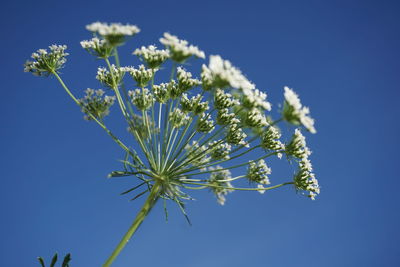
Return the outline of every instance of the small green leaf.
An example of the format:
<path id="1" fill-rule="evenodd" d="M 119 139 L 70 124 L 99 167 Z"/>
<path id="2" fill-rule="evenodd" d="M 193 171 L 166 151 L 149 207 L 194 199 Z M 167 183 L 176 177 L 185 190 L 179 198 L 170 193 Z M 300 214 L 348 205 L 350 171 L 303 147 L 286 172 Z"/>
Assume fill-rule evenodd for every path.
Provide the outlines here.
<path id="1" fill-rule="evenodd" d="M 40 263 L 42 267 L 45 267 L 45 264 L 43 258 L 39 257 L 37 258 Z"/>
<path id="2" fill-rule="evenodd" d="M 130 200 L 131 201 L 132 201 L 138 198 L 150 190 L 146 190 L 140 193 Z"/>
<path id="3" fill-rule="evenodd" d="M 120 195 L 123 195 L 128 193 L 138 188 L 147 183 L 148 182 L 143 182 L 138 185 L 128 190 L 121 193 Z"/>
<path id="4" fill-rule="evenodd" d="M 64 258 L 62 265 L 62 267 L 69 267 L 69 263 L 71 259 L 71 256 L 69 252 Z"/>
<path id="5" fill-rule="evenodd" d="M 57 262 L 58 254 L 57 256 L 57 252 L 53 257 L 51 262 L 50 267 L 54 267 L 56 262 Z"/>

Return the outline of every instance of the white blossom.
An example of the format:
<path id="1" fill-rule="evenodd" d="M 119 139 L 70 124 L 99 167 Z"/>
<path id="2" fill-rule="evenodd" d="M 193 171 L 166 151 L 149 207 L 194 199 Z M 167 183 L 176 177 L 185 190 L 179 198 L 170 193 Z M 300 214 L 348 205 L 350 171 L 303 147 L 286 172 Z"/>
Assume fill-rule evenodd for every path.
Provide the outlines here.
<path id="1" fill-rule="evenodd" d="M 138 56 L 144 60 L 147 64 L 149 68 L 157 68 L 163 63 L 170 57 L 170 53 L 169 50 L 163 50 L 157 49 L 157 47 L 153 45 L 149 45 L 148 47 L 143 46 L 140 48 L 136 49 L 133 53 L 133 54 Z"/>
<path id="2" fill-rule="evenodd" d="M 167 47 L 170 51 L 170 53 L 171 59 L 180 63 L 184 62 L 187 59 L 192 56 L 194 56 L 200 58 L 205 58 L 205 56 L 204 52 L 200 50 L 197 46 L 189 45 L 187 41 L 178 39 L 178 37 L 170 34 L 166 32 L 162 38 L 160 38 L 160 42 Z"/>
<path id="3" fill-rule="evenodd" d="M 284 118 L 291 123 L 297 125 L 301 124 L 309 131 L 312 133 L 316 133 L 316 129 L 314 127 L 314 120 L 309 115 L 310 111 L 308 107 L 303 107 L 299 98 L 297 94 L 291 89 L 287 87 L 284 87 L 285 106 L 283 112 Z"/>
<path id="4" fill-rule="evenodd" d="M 135 25 L 116 23 L 109 23 L 95 22 L 86 26 L 86 29 L 92 32 L 97 33 L 103 36 L 123 35 L 124 36 L 132 36 L 140 32 L 140 29 Z"/>

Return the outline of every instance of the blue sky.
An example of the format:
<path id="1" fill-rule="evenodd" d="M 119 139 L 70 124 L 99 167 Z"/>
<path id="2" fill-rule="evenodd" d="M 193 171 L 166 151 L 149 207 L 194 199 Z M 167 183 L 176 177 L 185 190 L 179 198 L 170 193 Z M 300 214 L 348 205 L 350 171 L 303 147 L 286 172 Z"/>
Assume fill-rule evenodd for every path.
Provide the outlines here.
<path id="1" fill-rule="evenodd" d="M 400 70 L 400 6 L 397 1 L 73 1 L 17 1 L 2 3 L 0 20 L 3 27 L 1 47 L 2 55 L 2 69 L 1 73 L 3 102 L 0 106 L 2 129 L 0 137 L 2 182 L 0 198 L 1 221 L 0 266 L 37 266 L 36 256 L 50 257 L 56 250 L 61 254 L 72 253 L 72 266 L 101 266 L 133 219 L 143 200 L 132 202 L 118 194 L 133 184 L 132 180 L 106 180 L 107 173 L 121 168 L 118 162 L 124 154 L 97 126 L 82 119 L 82 114 L 53 78 L 37 78 L 23 72 L 23 64 L 33 51 L 54 43 L 67 44 L 71 55 L 63 72 L 64 79 L 77 94 L 87 87 L 98 87 L 94 78 L 97 62 L 79 47 L 79 41 L 90 37 L 84 26 L 94 21 L 119 22 L 136 24 L 143 30 L 120 51 L 127 65 L 133 57 L 129 54 L 139 45 L 156 43 L 163 32 L 168 31 L 194 43 L 208 54 L 220 54 L 234 63 L 261 89 L 266 91 L 275 107 L 282 100 L 283 86 L 287 85 L 299 93 L 303 102 L 311 108 L 318 132 L 307 140 L 313 152 L 312 160 L 322 188 L 321 194 L 316 201 L 311 201 L 287 188 L 262 195 L 254 193 L 236 192 L 230 195 L 225 206 L 219 206 L 211 193 L 203 192 L 194 194 L 196 200 L 186 205 L 194 226 L 188 226 L 175 206 L 170 205 L 170 219 L 166 224 L 161 204 L 155 208 L 113 266 L 230 267 L 253 266 L 325 266 L 396 266 L 400 260 L 400 222 L 398 190 L 400 183 L 398 173 Z M 109 120 L 113 127 L 123 134 L 125 125 Z M 270 178 L 279 180 L 282 171 L 278 168 Z"/>

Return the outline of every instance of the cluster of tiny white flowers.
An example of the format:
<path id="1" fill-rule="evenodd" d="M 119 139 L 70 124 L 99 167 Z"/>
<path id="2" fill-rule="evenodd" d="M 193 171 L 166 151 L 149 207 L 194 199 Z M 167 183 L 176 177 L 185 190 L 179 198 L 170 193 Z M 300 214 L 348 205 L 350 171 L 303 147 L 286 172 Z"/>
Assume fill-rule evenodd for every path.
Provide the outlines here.
<path id="1" fill-rule="evenodd" d="M 152 69 L 154 68 L 145 69 L 147 68 L 143 65 L 140 65 L 138 69 L 136 69 L 132 67 L 127 67 L 125 70 L 129 72 L 129 73 L 137 83 L 138 88 L 139 87 L 143 87 L 147 86 L 148 82 L 152 79 L 155 73 L 158 69 Z"/>
<path id="2" fill-rule="evenodd" d="M 198 48 L 197 46 L 189 45 L 187 41 L 178 39 L 178 37 L 170 34 L 168 33 L 164 33 L 164 37 L 160 38 L 160 42 L 168 48 L 170 52 L 170 55 L 171 59 L 177 62 L 181 63 L 183 62 L 190 57 L 193 56 L 200 58 L 205 58 L 205 53 Z"/>
<path id="3" fill-rule="evenodd" d="M 224 60 L 218 55 L 211 55 L 209 61 L 208 67 L 205 65 L 202 66 L 202 72 L 203 84 L 205 80 L 207 85 L 212 84 L 212 86 L 219 88 L 230 87 L 238 89 L 247 90 L 254 89 L 254 85 L 242 74 L 240 70 L 234 67 L 228 60 Z"/>
<path id="4" fill-rule="evenodd" d="M 156 101 L 160 103 L 165 103 L 168 101 L 169 97 L 168 83 L 162 83 L 159 85 L 153 85 L 153 91 Z"/>
<path id="5" fill-rule="evenodd" d="M 230 145 L 227 143 L 223 142 L 220 140 L 216 141 L 214 141 L 209 144 L 209 147 L 212 148 L 210 152 L 210 155 L 213 160 L 229 160 L 230 158 L 231 145 Z"/>
<path id="6" fill-rule="evenodd" d="M 84 119 L 89 120 L 93 119 L 88 115 L 91 115 L 97 119 L 102 119 L 109 114 L 109 108 L 114 104 L 115 100 L 115 96 L 104 96 L 105 92 L 101 89 L 95 90 L 88 88 L 85 91 L 86 95 L 82 98 L 78 100 L 78 101 L 82 108 L 82 112 L 85 113 Z"/>
<path id="7" fill-rule="evenodd" d="M 140 110 L 145 110 L 149 108 L 153 105 L 154 101 L 154 97 L 153 96 L 147 88 L 143 88 L 141 89 L 137 89 L 128 91 L 128 95 L 131 99 L 132 103 L 133 104 Z"/>
<path id="8" fill-rule="evenodd" d="M 289 143 L 286 147 L 286 154 L 300 159 L 303 158 L 308 158 L 310 154 L 311 156 L 311 152 L 309 149 L 306 144 L 305 136 L 303 135 L 299 129 L 296 129 L 291 141 Z"/>
<path id="9" fill-rule="evenodd" d="M 240 127 L 236 124 L 230 124 L 229 127 L 226 137 L 227 144 L 228 143 L 234 145 L 242 145 L 246 147 L 249 147 L 249 145 L 245 140 L 245 139 L 247 136 Z"/>
<path id="10" fill-rule="evenodd" d="M 213 171 L 208 182 L 210 186 L 212 191 L 213 191 L 217 198 L 217 200 L 220 205 L 224 205 L 226 201 L 226 200 L 225 196 L 232 191 L 232 190 L 228 188 L 232 188 L 232 184 L 230 183 L 229 179 L 232 179 L 231 174 L 229 170 L 225 170 L 220 166 L 216 166 L 215 168 L 213 167 L 209 167 L 209 171 Z"/>
<path id="11" fill-rule="evenodd" d="M 276 151 L 283 150 L 285 149 L 285 145 L 279 140 L 281 138 L 281 134 L 278 130 L 278 129 L 273 126 L 271 126 L 267 128 L 267 129 L 263 134 L 261 138 L 261 144 L 263 148 Z"/>
<path id="12" fill-rule="evenodd" d="M 234 125 L 232 124 L 238 125 L 240 122 L 241 121 L 237 118 L 236 117 L 234 113 L 229 112 L 229 109 L 227 108 L 223 109 L 218 110 L 216 121 L 218 124 L 223 125 Z"/>
<path id="13" fill-rule="evenodd" d="M 230 93 L 226 93 L 222 90 L 220 89 L 216 89 L 214 96 L 214 107 L 217 109 L 223 109 L 232 107 L 240 104 L 239 100 L 235 99 Z"/>
<path id="14" fill-rule="evenodd" d="M 108 24 L 108 23 L 95 22 L 86 26 L 86 29 L 92 32 L 100 34 L 102 36 L 116 36 L 120 35 L 125 36 L 132 36 L 140 32 L 140 30 L 137 26 L 128 24 L 122 25 L 124 24 L 118 23 L 112 23 Z"/>
<path id="15" fill-rule="evenodd" d="M 133 53 L 133 54 L 138 56 L 139 57 L 147 63 L 148 67 L 153 69 L 158 68 L 170 57 L 170 53 L 169 50 L 161 50 L 157 49 L 157 47 L 153 45 L 149 45 L 148 47 L 143 46 L 140 48 L 136 49 Z"/>
<path id="16" fill-rule="evenodd" d="M 210 158 L 208 155 L 208 149 L 206 145 L 199 145 L 198 141 L 192 141 L 192 143 L 185 146 L 185 148 L 187 151 L 187 156 L 188 160 L 192 166 L 202 166 L 210 162 Z"/>
<path id="17" fill-rule="evenodd" d="M 192 78 L 192 74 L 181 67 L 178 67 L 177 70 L 177 76 L 178 84 L 179 88 L 182 93 L 192 88 L 193 87 L 198 85 L 202 83 L 199 80 L 195 79 Z"/>
<path id="18" fill-rule="evenodd" d="M 65 52 L 68 46 L 64 45 L 50 45 L 49 48 L 49 52 L 45 49 L 40 49 L 36 52 L 32 53 L 31 57 L 33 61 L 28 60 L 24 65 L 24 72 L 32 72 L 34 75 L 41 76 L 44 74 L 46 76 L 50 75 L 52 72 L 56 72 L 63 67 L 66 61 L 66 58 L 69 54 Z"/>
<path id="19" fill-rule="evenodd" d="M 316 133 L 316 129 L 314 127 L 314 120 L 309 115 L 310 111 L 308 107 L 303 107 L 297 94 L 291 89 L 287 87 L 284 87 L 285 106 L 284 107 L 283 114 L 285 119 L 290 122 L 297 125 L 302 124 L 306 129 L 312 133 Z"/>
<path id="20" fill-rule="evenodd" d="M 250 161 L 249 164 L 247 175 L 247 177 L 250 182 L 254 182 L 260 184 L 259 186 L 258 184 L 258 188 L 263 188 L 263 185 L 267 185 L 271 183 L 270 182 L 268 175 L 270 175 L 272 171 L 271 170 L 267 165 L 263 159 L 262 159 L 257 162 L 253 161 Z M 263 189 L 262 191 L 261 189 L 260 193 L 264 193 Z"/>
<path id="21" fill-rule="evenodd" d="M 198 94 L 190 99 L 188 97 L 186 93 L 183 93 L 180 100 L 181 107 L 183 112 L 187 113 L 192 112 L 196 115 L 198 115 L 203 113 L 207 110 L 209 109 L 208 101 L 204 102 L 201 102 L 201 101 L 203 97 L 199 94 Z"/>
<path id="22" fill-rule="evenodd" d="M 210 117 L 212 116 L 207 115 L 204 113 L 203 113 L 200 118 L 197 124 L 197 128 L 196 126 L 197 131 L 205 133 L 210 133 L 215 127 L 214 122 Z"/>
<path id="23" fill-rule="evenodd" d="M 169 119 L 171 123 L 174 128 L 179 128 L 187 124 L 191 119 L 190 117 L 183 112 L 182 111 L 181 109 L 177 108 L 175 108 L 172 113 L 169 114 Z"/>
<path id="24" fill-rule="evenodd" d="M 250 127 L 255 127 L 259 128 L 269 125 L 265 116 L 260 110 L 256 108 L 253 108 L 247 112 L 245 120 L 246 125 L 247 125 Z"/>
<path id="25" fill-rule="evenodd" d="M 113 48 L 108 44 L 106 40 L 102 39 L 101 40 L 95 37 L 90 40 L 84 40 L 80 42 L 81 46 L 90 53 L 97 56 L 101 58 L 106 58 L 110 56 Z"/>
<path id="26" fill-rule="evenodd" d="M 295 157 L 299 159 L 299 169 L 298 173 L 294 176 L 294 183 L 297 189 L 301 191 L 307 191 L 309 192 L 308 196 L 314 200 L 316 195 L 320 193 L 318 181 L 315 177 L 314 173 L 312 173 L 312 167 L 311 163 L 308 158 L 312 154 L 306 144 L 305 138 L 299 129 L 296 129 L 292 139 L 286 147 L 286 154 Z"/>
<path id="27" fill-rule="evenodd" d="M 264 93 L 257 89 L 243 89 L 243 105 L 249 108 L 254 108 L 252 107 L 258 108 L 262 108 L 262 109 L 270 111 L 271 109 L 271 105 L 267 100 L 266 102 L 267 94 Z"/>
<path id="28" fill-rule="evenodd" d="M 97 72 L 96 79 L 106 86 L 112 88 L 119 86 L 122 81 L 123 78 L 125 73 L 130 68 L 122 67 L 117 67 L 113 64 L 112 66 L 111 64 L 111 72 L 105 68 L 103 67 L 99 67 Z"/>

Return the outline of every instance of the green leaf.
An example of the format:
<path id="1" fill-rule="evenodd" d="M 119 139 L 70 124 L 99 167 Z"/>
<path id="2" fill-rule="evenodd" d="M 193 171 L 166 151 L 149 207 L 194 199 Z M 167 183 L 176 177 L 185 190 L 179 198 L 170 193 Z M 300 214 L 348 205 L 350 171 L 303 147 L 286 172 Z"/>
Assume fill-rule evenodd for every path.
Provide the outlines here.
<path id="1" fill-rule="evenodd" d="M 131 201 L 132 201 L 138 198 L 144 194 L 149 191 L 148 189 L 140 193 L 130 200 Z"/>
<path id="2" fill-rule="evenodd" d="M 54 267 L 56 262 L 57 262 L 58 254 L 57 256 L 57 252 L 53 257 L 51 262 L 50 267 Z"/>
<path id="3" fill-rule="evenodd" d="M 39 257 L 37 258 L 40 263 L 42 267 L 45 267 L 45 264 L 43 258 Z"/>
<path id="4" fill-rule="evenodd" d="M 136 186 L 128 190 L 121 193 L 120 195 L 123 195 L 128 193 L 138 188 L 147 183 L 146 181 L 144 182 L 143 182 Z"/>
<path id="5" fill-rule="evenodd" d="M 69 267 L 69 263 L 71 259 L 71 256 L 69 252 L 64 258 L 62 265 L 62 267 Z"/>

